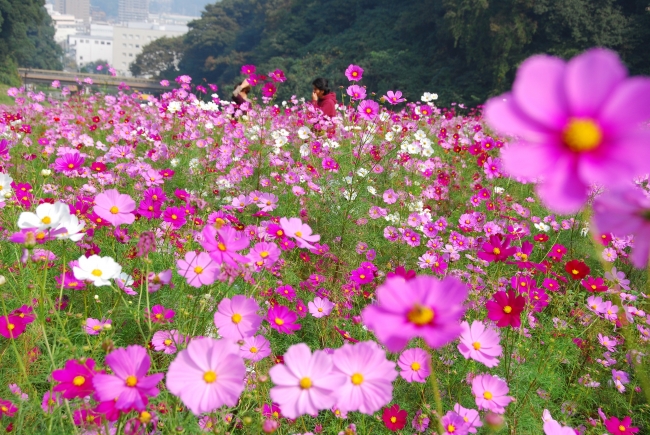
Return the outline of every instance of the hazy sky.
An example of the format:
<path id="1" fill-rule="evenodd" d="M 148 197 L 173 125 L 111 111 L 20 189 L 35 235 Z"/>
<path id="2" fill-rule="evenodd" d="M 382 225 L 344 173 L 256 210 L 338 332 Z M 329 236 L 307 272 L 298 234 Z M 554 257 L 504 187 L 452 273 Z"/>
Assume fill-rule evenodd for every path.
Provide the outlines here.
<path id="1" fill-rule="evenodd" d="M 199 16 L 203 10 L 205 5 L 211 3 L 215 3 L 215 0 L 171 0 L 171 12 L 174 13 L 193 16 Z M 103 10 L 109 16 L 117 16 L 117 8 L 118 0 L 91 0 L 91 5 L 96 6 Z M 152 10 L 156 8 L 158 3 L 168 3 L 168 1 L 162 0 L 150 0 L 150 6 Z"/>

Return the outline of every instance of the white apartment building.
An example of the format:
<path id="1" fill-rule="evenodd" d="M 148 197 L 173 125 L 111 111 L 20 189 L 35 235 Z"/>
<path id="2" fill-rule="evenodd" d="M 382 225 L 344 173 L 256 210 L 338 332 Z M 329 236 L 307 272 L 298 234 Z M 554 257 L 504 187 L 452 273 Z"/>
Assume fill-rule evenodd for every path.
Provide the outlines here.
<path id="1" fill-rule="evenodd" d="M 46 4 L 45 7 L 52 20 L 55 31 L 54 39 L 58 44 L 63 45 L 67 42 L 68 36 L 76 34 L 78 25 L 74 15 L 60 13 L 55 11 L 52 4 Z"/>
<path id="2" fill-rule="evenodd" d="M 70 51 L 74 55 L 77 66 L 80 68 L 91 62 L 95 62 L 99 60 L 107 61 L 111 66 L 113 63 L 113 41 L 111 37 L 104 36 L 82 35 L 72 35 L 68 37 L 68 47 Z"/>
<path id="3" fill-rule="evenodd" d="M 115 26 L 113 34 L 113 66 L 117 71 L 118 75 L 123 76 L 130 76 L 129 66 L 134 61 L 136 57 L 142 50 L 143 46 L 163 36 L 172 37 L 178 36 L 187 33 L 189 27 L 176 25 L 164 25 L 151 23 L 130 22 L 123 26 Z"/>

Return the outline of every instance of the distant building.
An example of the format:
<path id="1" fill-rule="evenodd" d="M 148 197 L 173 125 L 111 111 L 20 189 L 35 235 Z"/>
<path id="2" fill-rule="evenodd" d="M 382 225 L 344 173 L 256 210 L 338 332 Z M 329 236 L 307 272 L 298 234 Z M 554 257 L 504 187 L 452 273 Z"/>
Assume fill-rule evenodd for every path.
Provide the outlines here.
<path id="1" fill-rule="evenodd" d="M 104 36 L 82 35 L 72 35 L 68 37 L 68 47 L 70 54 L 73 54 L 77 65 L 80 68 L 89 63 L 101 60 L 106 61 L 112 65 L 113 59 L 113 44 L 112 37 Z"/>
<path id="2" fill-rule="evenodd" d="M 54 0 L 53 7 L 53 11 L 57 12 L 61 14 L 73 15 L 76 19 L 81 20 L 86 24 L 90 22 L 90 0 Z"/>
<path id="3" fill-rule="evenodd" d="M 55 31 L 54 40 L 59 44 L 64 46 L 67 41 L 69 36 L 77 33 L 78 24 L 75 16 L 61 13 L 54 8 L 52 4 L 47 4 L 45 6 L 48 13 L 51 17 Z"/>
<path id="4" fill-rule="evenodd" d="M 181 25 L 165 25 L 150 23 L 130 22 L 122 26 L 115 26 L 113 33 L 113 66 L 117 71 L 118 75 L 125 76 L 130 76 L 129 66 L 134 61 L 136 57 L 142 50 L 143 46 L 155 40 L 164 36 L 173 37 L 187 33 L 189 27 Z"/>
<path id="5" fill-rule="evenodd" d="M 133 22 L 143 22 L 147 21 L 149 13 L 149 0 L 118 0 L 118 20 L 120 23 Z"/>

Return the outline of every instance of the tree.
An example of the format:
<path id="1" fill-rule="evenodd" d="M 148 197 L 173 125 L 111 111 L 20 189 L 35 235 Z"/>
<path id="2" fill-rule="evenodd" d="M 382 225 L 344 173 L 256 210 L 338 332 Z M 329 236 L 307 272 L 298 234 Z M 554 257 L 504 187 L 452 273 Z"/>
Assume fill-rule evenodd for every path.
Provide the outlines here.
<path id="1" fill-rule="evenodd" d="M 178 65 L 185 49 L 183 35 L 176 37 L 165 37 L 155 40 L 144 46 L 142 52 L 136 56 L 135 60 L 130 66 L 131 73 L 135 76 L 151 76 L 162 79 L 174 79 L 178 74 Z"/>
<path id="2" fill-rule="evenodd" d="M 54 39 L 55 30 L 51 18 L 45 9 L 41 7 L 40 12 L 42 19 L 40 24 L 30 26 L 27 31 L 27 35 L 34 46 L 34 50 L 28 53 L 21 59 L 19 59 L 19 66 L 39 69 L 58 70 L 62 70 L 63 66 L 61 60 L 63 54 L 63 50 L 60 45 L 56 43 Z"/>

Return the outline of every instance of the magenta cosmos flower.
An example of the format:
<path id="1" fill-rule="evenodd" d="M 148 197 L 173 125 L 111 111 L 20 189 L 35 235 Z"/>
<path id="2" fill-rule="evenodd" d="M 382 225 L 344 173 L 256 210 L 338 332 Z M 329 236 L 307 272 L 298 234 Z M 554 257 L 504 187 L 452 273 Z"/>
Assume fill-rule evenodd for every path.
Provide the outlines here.
<path id="1" fill-rule="evenodd" d="M 393 105 L 406 101 L 402 96 L 402 92 L 398 90 L 399 91 L 392 92 L 394 91 L 388 91 L 385 97 L 384 97 L 389 103 Z"/>
<path id="2" fill-rule="evenodd" d="M 4 416 L 8 417 L 12 417 L 18 410 L 18 409 L 12 402 L 5 400 L 1 400 L 0 398 L 0 419 Z"/>
<path id="3" fill-rule="evenodd" d="M 395 368 L 395 363 L 387 360 L 385 352 L 373 340 L 354 344 L 346 343 L 334 352 L 332 359 L 334 366 L 334 372 L 343 375 L 346 382 L 336 390 L 337 406 L 343 413 L 350 411 L 358 411 L 365 414 L 372 415 L 392 400 L 392 383 L 398 374 Z"/>
<path id="4" fill-rule="evenodd" d="M 271 327 L 281 333 L 293 334 L 293 332 L 301 329 L 301 325 L 296 323 L 298 315 L 294 312 L 286 307 L 281 305 L 274 305 L 268 310 L 267 319 Z"/>
<path id="5" fill-rule="evenodd" d="M 231 407 L 235 406 L 244 388 L 244 380 L 246 373 L 246 368 L 240 355 L 238 346 L 230 340 L 217 340 L 210 338 L 199 338 L 191 341 L 186 349 L 181 351 L 176 358 L 170 365 L 167 374 L 166 385 L 170 392 L 181 399 L 186 406 L 196 415 L 211 412 L 224 405 Z"/>
<path id="6" fill-rule="evenodd" d="M 463 331 L 460 337 L 460 343 L 457 348 L 466 359 L 472 359 L 482 363 L 488 367 L 496 367 L 499 363 L 498 357 L 502 355 L 502 347 L 499 345 L 500 339 L 498 332 L 480 322 L 475 320 L 471 326 L 466 322 L 461 323 Z"/>
<path id="7" fill-rule="evenodd" d="M 639 130 L 640 123 L 650 119 L 650 79 L 638 77 L 627 79 L 627 71 L 615 52 L 603 49 L 592 49 L 566 62 L 561 59 L 544 55 L 532 56 L 520 66 L 511 92 L 487 101 L 485 112 L 486 120 L 500 133 L 517 136 L 520 142 L 502 150 L 503 163 L 510 175 L 528 178 L 543 178 L 537 187 L 538 193 L 548 207 L 560 213 L 573 213 L 585 204 L 590 187 L 594 183 L 605 186 L 619 185 L 650 171 L 650 132 Z"/>
<path id="8" fill-rule="evenodd" d="M 295 239 L 299 247 L 308 249 L 312 249 L 315 247 L 311 244 L 320 241 L 320 235 L 313 235 L 311 227 L 309 225 L 302 223 L 301 218 L 290 218 L 288 219 L 284 217 L 280 219 L 280 224 L 286 236 Z"/>
<path id="9" fill-rule="evenodd" d="M 135 221 L 135 216 L 132 212 L 136 209 L 136 204 L 129 194 L 121 194 L 115 189 L 111 189 L 97 195 L 94 201 L 95 205 L 93 209 L 94 213 L 114 226 L 118 226 L 124 224 L 131 224 Z"/>
<path id="10" fill-rule="evenodd" d="M 489 319 L 495 321 L 497 326 L 501 328 L 511 326 L 514 328 L 518 328 L 521 324 L 521 314 L 524 308 L 526 302 L 524 296 L 519 296 L 512 290 L 508 290 L 508 292 L 500 291 L 493 295 L 493 300 L 488 301 L 486 304 Z"/>
<path id="11" fill-rule="evenodd" d="M 93 378 L 98 373 L 94 371 L 95 363 L 93 359 L 86 359 L 83 363 L 76 360 L 68 360 L 64 369 L 60 369 L 52 371 L 52 378 L 60 384 L 54 386 L 53 391 L 62 393 L 63 398 L 68 399 L 72 399 L 77 397 L 81 398 L 92 395 L 95 391 L 93 385 Z"/>
<path id="12" fill-rule="evenodd" d="M 219 265 L 212 260 L 209 254 L 202 252 L 198 253 L 191 251 L 186 253 L 184 259 L 177 260 L 178 274 L 186 278 L 187 282 L 190 286 L 198 288 L 204 285 L 211 285 L 216 279 L 216 275 L 219 271 Z"/>
<path id="13" fill-rule="evenodd" d="M 254 336 L 260 326 L 262 319 L 257 313 L 260 309 L 259 305 L 254 298 L 250 298 L 243 295 L 234 295 L 232 299 L 226 298 L 222 299 L 214 316 L 214 322 L 220 336 L 235 340 Z"/>
<path id="14" fill-rule="evenodd" d="M 347 88 L 347 93 L 351 98 L 351 100 L 363 100 L 366 96 L 366 90 L 364 87 L 356 85 L 352 85 Z"/>
<path id="15" fill-rule="evenodd" d="M 442 281 L 430 276 L 421 275 L 409 281 L 395 278 L 388 279 L 377 290 L 378 304 L 366 307 L 362 313 L 363 322 L 373 331 L 379 340 L 383 344 L 392 352 L 400 351 L 413 337 L 422 337 L 431 348 L 439 348 L 456 339 L 461 332 L 460 319 L 465 311 L 463 304 L 469 292 L 465 284 L 453 277 L 447 277 Z"/>
<path id="16" fill-rule="evenodd" d="M 370 100 L 363 100 L 357 108 L 359 114 L 360 114 L 361 118 L 369 121 L 373 121 L 375 119 L 379 112 L 380 107 L 378 103 L 374 101 Z"/>
<path id="17" fill-rule="evenodd" d="M 488 410 L 498 414 L 505 414 L 505 407 L 514 399 L 507 395 L 509 389 L 505 381 L 497 377 L 488 374 L 476 376 L 472 381 L 472 390 L 479 410 Z"/>
<path id="18" fill-rule="evenodd" d="M 345 73 L 346 77 L 351 81 L 359 81 L 362 79 L 364 70 L 359 66 L 351 64 L 346 70 Z"/>
<path id="19" fill-rule="evenodd" d="M 412 382 L 425 383 L 430 373 L 430 357 L 427 352 L 420 348 L 413 348 L 403 351 L 398 360 L 398 365 L 401 369 L 400 376 L 405 380 L 410 383 Z"/>
<path id="20" fill-rule="evenodd" d="M 125 348 L 119 348 L 108 354 L 105 359 L 106 363 L 112 370 L 115 375 L 97 374 L 93 379 L 93 383 L 100 401 L 116 401 L 115 406 L 118 410 L 127 411 L 134 410 L 144 411 L 148 402 L 147 396 L 156 396 L 160 391 L 155 387 L 165 375 L 161 373 L 146 376 L 150 366 L 150 359 L 145 348 L 138 345 L 132 345 Z"/>
<path id="21" fill-rule="evenodd" d="M 312 354 L 308 346 L 304 342 L 290 347 L 284 355 L 284 364 L 277 364 L 270 369 L 269 374 L 275 386 L 270 391 L 270 396 L 273 402 L 278 404 L 284 416 L 293 419 L 305 414 L 316 415 L 319 410 L 330 409 L 336 402 L 334 392 L 344 384 L 346 380 L 344 375 L 333 371 L 332 357 L 323 351 L 316 351 Z"/>
<path id="22" fill-rule="evenodd" d="M 201 232 L 202 237 L 201 244 L 204 249 L 209 252 L 211 258 L 218 264 L 225 263 L 233 267 L 237 267 L 241 263 L 246 264 L 250 260 L 236 252 L 247 248 L 249 245 L 249 240 L 241 233 L 230 227 L 223 227 L 218 230 L 210 225 L 206 225 Z"/>
<path id="23" fill-rule="evenodd" d="M 634 235 L 634 247 L 632 253 L 632 262 L 638 268 L 647 267 L 650 255 L 650 199 L 640 189 L 629 186 L 627 189 L 608 192 L 596 198 L 593 205 L 594 213 L 593 217 L 595 225 L 600 233 L 613 234 L 619 236 Z"/>

